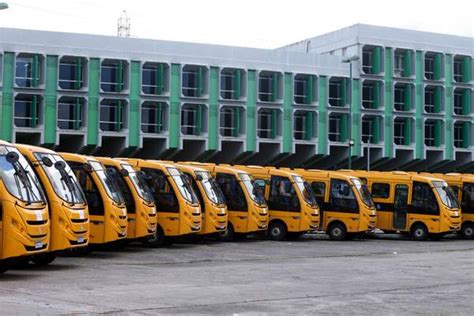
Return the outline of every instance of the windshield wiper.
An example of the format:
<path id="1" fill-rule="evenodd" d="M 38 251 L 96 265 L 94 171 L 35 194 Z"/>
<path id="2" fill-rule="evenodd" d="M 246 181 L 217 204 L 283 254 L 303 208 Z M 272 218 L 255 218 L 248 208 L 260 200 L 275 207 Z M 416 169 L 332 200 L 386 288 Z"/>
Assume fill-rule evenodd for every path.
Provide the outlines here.
<path id="1" fill-rule="evenodd" d="M 21 164 L 17 161 L 18 162 L 12 162 L 12 165 L 15 171 L 15 175 L 16 179 L 18 179 L 22 182 L 23 186 L 26 190 L 27 201 L 27 205 L 30 205 L 32 202 L 32 197 L 36 197 L 28 177 L 28 173 Z"/>

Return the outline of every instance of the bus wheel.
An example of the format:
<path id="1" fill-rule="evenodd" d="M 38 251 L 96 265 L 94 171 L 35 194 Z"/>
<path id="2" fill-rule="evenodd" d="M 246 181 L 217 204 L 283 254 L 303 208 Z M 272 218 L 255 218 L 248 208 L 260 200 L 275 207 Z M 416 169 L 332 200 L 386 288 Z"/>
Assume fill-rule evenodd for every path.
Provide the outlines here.
<path id="1" fill-rule="evenodd" d="M 163 230 L 158 226 L 156 230 L 156 233 L 143 241 L 143 246 L 153 248 L 155 248 L 163 246 L 165 243 L 165 236 Z"/>
<path id="2" fill-rule="evenodd" d="M 462 224 L 461 233 L 462 237 L 466 239 L 472 239 L 474 236 L 474 223 L 470 222 L 469 222 Z"/>
<path id="3" fill-rule="evenodd" d="M 40 254 L 32 256 L 31 261 L 34 265 L 39 266 L 44 266 L 48 265 L 54 261 L 56 257 L 56 255 L 52 253 L 43 253 L 45 254 Z"/>
<path id="4" fill-rule="evenodd" d="M 331 240 L 340 241 L 345 240 L 347 236 L 347 230 L 344 224 L 338 222 L 330 225 L 328 229 L 328 233 L 330 237 Z"/>
<path id="5" fill-rule="evenodd" d="M 226 230 L 223 232 L 222 233 L 220 237 L 220 240 L 224 241 L 229 242 L 234 240 L 235 234 L 234 230 L 233 225 L 229 223 L 227 226 Z"/>
<path id="6" fill-rule="evenodd" d="M 410 230 L 410 235 L 412 239 L 420 241 L 423 241 L 427 239 L 429 234 L 428 230 L 424 224 L 414 224 Z"/>
<path id="7" fill-rule="evenodd" d="M 283 223 L 279 222 L 273 222 L 269 225 L 268 232 L 269 236 L 271 240 L 277 241 L 281 241 L 285 239 L 287 235 L 287 231 L 286 227 Z"/>

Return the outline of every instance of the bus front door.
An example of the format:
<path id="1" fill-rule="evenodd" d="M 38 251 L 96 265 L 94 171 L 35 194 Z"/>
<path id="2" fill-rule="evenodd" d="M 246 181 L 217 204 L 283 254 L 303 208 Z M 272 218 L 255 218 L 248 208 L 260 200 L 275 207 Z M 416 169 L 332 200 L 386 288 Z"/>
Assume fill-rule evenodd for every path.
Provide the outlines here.
<path id="1" fill-rule="evenodd" d="M 394 206 L 393 213 L 393 228 L 396 229 L 405 230 L 407 224 L 408 190 L 408 186 L 399 184 L 395 186 Z"/>

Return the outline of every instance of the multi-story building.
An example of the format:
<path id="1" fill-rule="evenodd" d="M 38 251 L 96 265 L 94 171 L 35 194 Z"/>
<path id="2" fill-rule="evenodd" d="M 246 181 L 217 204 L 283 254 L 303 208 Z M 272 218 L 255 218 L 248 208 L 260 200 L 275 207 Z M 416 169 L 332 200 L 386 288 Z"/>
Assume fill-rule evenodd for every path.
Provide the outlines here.
<path id="1" fill-rule="evenodd" d="M 359 25 L 274 50 L 270 50 L 140 39 L 9 29 L 0 29 L 1 60 L 0 83 L 2 92 L 0 138 L 10 141 L 46 146 L 59 150 L 114 156 L 134 156 L 152 158 L 333 168 L 347 168 L 350 138 L 355 143 L 351 149 L 353 168 L 365 168 L 369 151 L 372 167 L 380 169 L 400 168 L 418 170 L 468 170 L 473 168 L 473 142 L 472 69 L 473 39 L 436 34 Z M 353 79 L 350 83 L 349 64 L 343 63 L 344 57 L 359 55 L 361 60 L 353 63 Z"/>

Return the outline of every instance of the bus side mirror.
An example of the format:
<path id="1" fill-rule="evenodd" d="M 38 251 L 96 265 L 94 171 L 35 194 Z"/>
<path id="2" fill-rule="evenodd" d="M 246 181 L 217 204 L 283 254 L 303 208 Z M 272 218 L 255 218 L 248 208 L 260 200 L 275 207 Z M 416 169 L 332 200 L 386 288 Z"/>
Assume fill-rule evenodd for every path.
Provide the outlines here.
<path id="1" fill-rule="evenodd" d="M 52 160 L 48 157 L 43 156 L 41 159 L 42 163 L 46 166 L 49 167 L 53 166 L 53 164 Z"/>
<path id="2" fill-rule="evenodd" d="M 196 180 L 200 182 L 203 181 L 203 178 L 201 174 L 197 174 L 199 175 L 196 175 Z"/>
<path id="3" fill-rule="evenodd" d="M 6 155 L 6 159 L 9 163 L 13 164 L 17 162 L 18 162 L 19 158 L 19 154 L 15 152 L 8 152 Z"/>
<path id="4" fill-rule="evenodd" d="M 60 170 L 60 171 L 65 169 L 66 167 L 66 163 L 63 161 L 57 161 L 54 163 L 54 167 L 58 170 Z"/>
<path id="5" fill-rule="evenodd" d="M 88 163 L 85 163 L 83 166 L 83 168 L 87 173 L 91 173 L 93 170 L 92 166 Z"/>
<path id="6" fill-rule="evenodd" d="M 120 174 L 124 177 L 128 177 L 129 175 L 129 174 L 128 170 L 124 169 L 120 169 Z"/>

